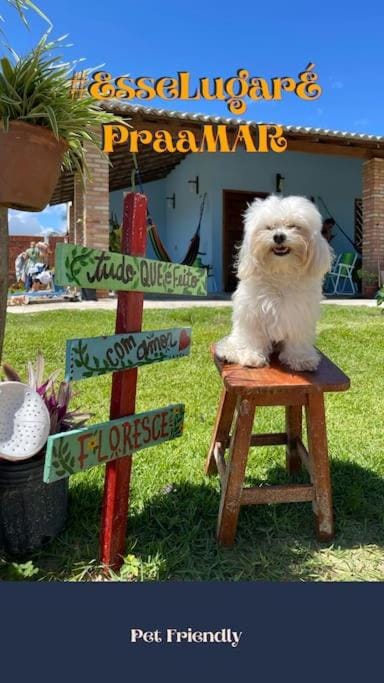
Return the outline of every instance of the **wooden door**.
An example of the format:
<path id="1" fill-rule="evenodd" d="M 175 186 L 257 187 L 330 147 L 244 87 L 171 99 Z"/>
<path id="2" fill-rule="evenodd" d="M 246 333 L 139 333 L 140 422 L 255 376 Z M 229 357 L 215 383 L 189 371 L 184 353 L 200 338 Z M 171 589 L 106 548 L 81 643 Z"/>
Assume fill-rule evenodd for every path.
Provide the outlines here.
<path id="1" fill-rule="evenodd" d="M 234 265 L 237 248 L 242 241 L 243 233 L 243 215 L 247 207 L 256 197 L 263 198 L 268 197 L 267 193 L 247 191 L 229 190 L 223 190 L 223 274 L 224 288 L 226 292 L 233 292 L 237 284 L 237 278 L 234 271 Z"/>

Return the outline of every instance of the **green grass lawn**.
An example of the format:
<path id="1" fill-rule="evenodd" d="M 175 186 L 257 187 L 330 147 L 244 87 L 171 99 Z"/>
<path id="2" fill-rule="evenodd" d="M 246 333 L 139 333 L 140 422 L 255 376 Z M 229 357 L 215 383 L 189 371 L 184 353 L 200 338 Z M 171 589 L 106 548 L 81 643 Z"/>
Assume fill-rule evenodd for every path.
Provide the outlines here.
<path id="1" fill-rule="evenodd" d="M 207 479 L 204 474 L 204 463 L 216 412 L 220 388 L 219 378 L 209 355 L 209 345 L 229 331 L 231 310 L 202 308 L 146 311 L 144 323 L 146 329 L 190 325 L 194 328 L 191 358 L 152 365 L 139 370 L 137 412 L 181 401 L 186 407 L 184 437 L 138 453 L 134 460 L 125 562 L 121 574 L 111 576 L 116 580 L 230 580 L 319 581 L 382 580 L 384 576 L 384 431 L 383 342 L 384 318 L 377 309 L 323 306 L 317 345 L 352 378 L 352 390 L 339 394 L 328 394 L 326 402 L 335 512 L 336 536 L 332 545 L 320 545 L 314 539 L 311 503 L 247 507 L 241 509 L 236 543 L 233 549 L 219 549 L 214 538 L 219 501 L 218 478 Z M 104 468 L 100 466 L 71 478 L 69 517 L 65 531 L 43 551 L 30 557 L 37 571 L 34 580 L 96 580 L 101 578 L 97 557 Z M 19 369 L 41 349 L 44 353 L 49 371 L 64 366 L 65 339 L 113 333 L 114 314 L 109 312 L 79 312 L 69 308 L 64 311 L 9 316 L 4 359 Z M 286 482 L 283 447 L 252 449 L 247 472 L 247 483 L 255 484 L 267 480 L 273 483 Z M 109 420 L 110 377 L 105 376 L 77 382 L 74 405 L 95 412 L 94 422 Z M 283 408 L 268 408 L 257 411 L 255 431 L 281 431 L 283 427 Z M 1 578 L 15 578 L 19 570 L 0 558 Z"/>

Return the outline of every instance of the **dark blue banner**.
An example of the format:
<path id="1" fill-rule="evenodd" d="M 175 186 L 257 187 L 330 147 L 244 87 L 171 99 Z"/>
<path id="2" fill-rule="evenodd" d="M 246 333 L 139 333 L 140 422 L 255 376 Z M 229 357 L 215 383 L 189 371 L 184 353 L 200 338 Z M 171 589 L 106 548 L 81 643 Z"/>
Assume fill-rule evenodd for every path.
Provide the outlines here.
<path id="1" fill-rule="evenodd" d="M 349 679 L 373 681 L 382 676 L 382 612 L 384 589 L 381 584 L 288 584 L 176 583 L 157 584 L 101 583 L 87 584 L 51 584 L 3 583 L 0 587 L 1 618 L 0 622 L 1 680 L 75 681 L 129 681 L 134 674 L 137 681 L 196 681 L 200 683 L 211 680 L 232 681 L 242 676 L 253 681 L 300 681 Z"/>

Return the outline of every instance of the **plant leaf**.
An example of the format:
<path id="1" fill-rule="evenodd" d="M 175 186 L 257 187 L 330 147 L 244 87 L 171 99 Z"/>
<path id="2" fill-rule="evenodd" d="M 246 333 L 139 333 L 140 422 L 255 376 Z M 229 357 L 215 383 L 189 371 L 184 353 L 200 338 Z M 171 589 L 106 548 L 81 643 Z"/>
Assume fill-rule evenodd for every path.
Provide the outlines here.
<path id="1" fill-rule="evenodd" d="M 10 365 L 6 363 L 3 363 L 2 366 L 7 379 L 10 381 L 22 382 L 21 378 L 20 377 L 16 371 Z"/>

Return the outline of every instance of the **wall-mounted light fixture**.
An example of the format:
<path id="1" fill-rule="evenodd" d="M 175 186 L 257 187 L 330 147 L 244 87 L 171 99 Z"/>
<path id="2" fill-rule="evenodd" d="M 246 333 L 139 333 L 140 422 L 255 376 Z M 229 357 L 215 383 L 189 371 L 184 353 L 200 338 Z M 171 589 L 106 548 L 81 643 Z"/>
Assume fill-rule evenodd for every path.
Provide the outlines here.
<path id="1" fill-rule="evenodd" d="M 286 179 L 279 173 L 277 173 L 275 177 L 275 189 L 276 193 L 282 193 L 283 189 L 283 181 Z"/>
<path id="2" fill-rule="evenodd" d="M 168 208 L 172 208 L 175 209 L 176 201 L 175 193 L 173 193 L 173 195 L 169 197 L 166 197 Z"/>
<path id="3" fill-rule="evenodd" d="M 188 184 L 190 185 L 190 191 L 193 192 L 195 188 L 196 195 L 197 194 L 199 194 L 199 177 L 197 176 L 192 180 L 188 180 Z"/>

